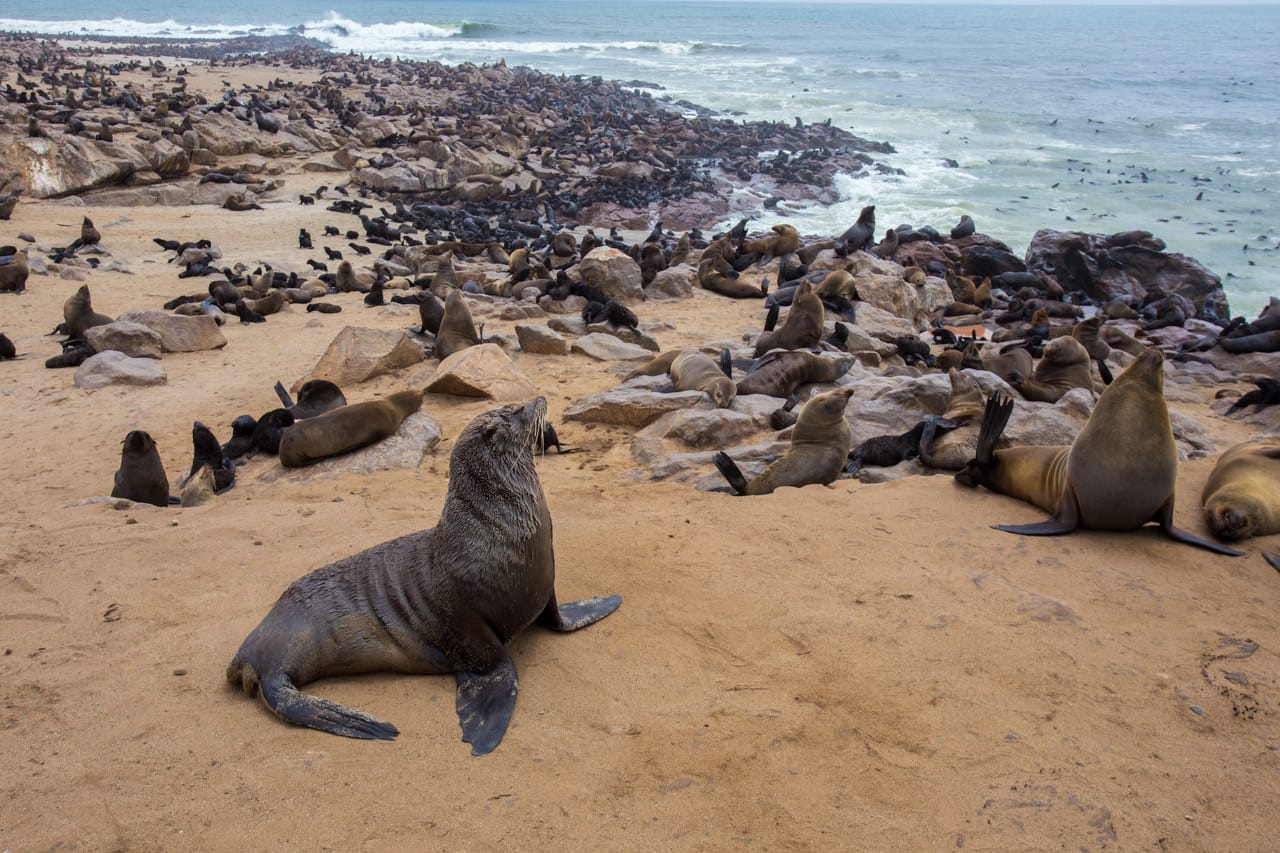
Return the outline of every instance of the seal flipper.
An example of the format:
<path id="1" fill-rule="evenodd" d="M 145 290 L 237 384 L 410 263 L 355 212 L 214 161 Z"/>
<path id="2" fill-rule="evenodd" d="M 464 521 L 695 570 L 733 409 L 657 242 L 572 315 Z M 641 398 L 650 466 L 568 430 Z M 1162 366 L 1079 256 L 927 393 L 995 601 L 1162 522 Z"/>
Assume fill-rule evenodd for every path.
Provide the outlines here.
<path id="1" fill-rule="evenodd" d="M 537 620 L 540 625 L 558 632 L 570 632 L 580 629 L 600 620 L 614 612 L 621 605 L 621 597 L 617 595 L 597 597 L 559 605 L 553 590 L 549 601 Z"/>
<path id="2" fill-rule="evenodd" d="M 992 525 L 993 529 L 1029 536 L 1046 536 L 1063 535 L 1078 529 L 1080 516 L 1078 504 L 1073 489 L 1068 485 L 1061 496 L 1057 509 L 1050 518 L 1040 523 L 1021 525 Z"/>
<path id="3" fill-rule="evenodd" d="M 292 408 L 295 404 L 285 388 L 280 381 L 276 382 L 274 389 L 281 401 L 284 408 Z"/>
<path id="4" fill-rule="evenodd" d="M 1272 567 L 1278 571 L 1280 571 L 1280 554 L 1263 553 L 1264 558 Z"/>
<path id="5" fill-rule="evenodd" d="M 726 376 L 731 379 L 733 378 L 732 369 L 733 368 L 731 355 L 729 349 L 723 348 L 719 355 L 719 367 Z"/>
<path id="6" fill-rule="evenodd" d="M 518 689 L 517 672 L 513 661 L 504 647 L 500 657 L 491 669 L 482 673 L 460 671 L 456 673 L 457 682 L 456 709 L 462 731 L 462 741 L 472 744 L 472 755 L 483 755 L 493 751 L 500 743 L 507 729 L 515 707 Z"/>
<path id="7" fill-rule="evenodd" d="M 1110 385 L 1113 380 L 1113 376 L 1111 372 L 1103 359 L 1096 359 L 1095 362 L 1098 368 L 1100 377 L 1106 385 Z"/>
<path id="8" fill-rule="evenodd" d="M 259 680 L 259 687 L 262 699 L 275 714 L 288 722 L 351 738 L 389 740 L 395 739 L 399 732 L 393 724 L 340 704 L 303 693 L 297 689 L 290 678 L 285 673 L 277 672 Z"/>
<path id="9" fill-rule="evenodd" d="M 722 451 L 717 451 L 711 459 L 717 468 L 737 494 L 745 495 L 747 491 L 747 481 L 738 467 L 728 455 Z"/>
<path id="10" fill-rule="evenodd" d="M 1173 502 L 1171 498 L 1159 509 L 1153 519 L 1160 525 L 1162 531 L 1170 538 L 1183 543 L 1200 547 L 1218 554 L 1230 556 L 1243 556 L 1246 552 L 1237 550 L 1202 539 L 1178 528 L 1173 525 Z"/>

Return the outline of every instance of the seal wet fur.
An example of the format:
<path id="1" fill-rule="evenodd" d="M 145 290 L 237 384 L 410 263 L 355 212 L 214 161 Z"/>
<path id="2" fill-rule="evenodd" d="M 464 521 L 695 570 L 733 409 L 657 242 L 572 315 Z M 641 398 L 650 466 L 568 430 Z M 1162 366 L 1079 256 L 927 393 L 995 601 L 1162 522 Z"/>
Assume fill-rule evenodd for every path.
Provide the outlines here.
<path id="1" fill-rule="evenodd" d="M 417 674 L 457 673 L 457 711 L 464 738 L 476 755 L 492 752 L 504 735 L 516 702 L 517 670 L 504 644 L 535 620 L 554 631 L 573 631 L 606 617 L 622 603 L 617 595 L 558 605 L 554 590 L 555 573 L 551 519 L 534 465 L 532 447 L 541 435 L 546 412 L 545 397 L 521 405 L 510 405 L 478 416 L 460 433 L 450 459 L 448 492 L 437 527 L 393 539 L 309 573 L 291 585 L 245 641 L 227 668 L 227 679 L 251 694 L 257 691 L 270 709 L 288 722 L 354 738 L 392 739 L 399 733 L 395 726 L 365 713 L 303 693 L 297 688 L 323 677 L 381 671 Z"/>

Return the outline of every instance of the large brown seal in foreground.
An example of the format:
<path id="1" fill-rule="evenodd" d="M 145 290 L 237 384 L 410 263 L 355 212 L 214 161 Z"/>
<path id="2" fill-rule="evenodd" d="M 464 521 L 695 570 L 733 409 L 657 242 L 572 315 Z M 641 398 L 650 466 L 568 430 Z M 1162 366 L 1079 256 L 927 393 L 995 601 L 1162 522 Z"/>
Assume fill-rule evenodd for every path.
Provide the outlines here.
<path id="1" fill-rule="evenodd" d="M 1061 535 L 1080 528 L 1123 531 L 1134 530 L 1154 520 L 1171 539 L 1237 557 L 1243 553 L 1209 542 L 1172 526 L 1178 455 L 1163 394 L 1163 353 L 1153 346 L 1128 366 L 1101 395 L 1089 419 L 1071 446 L 1031 446 L 994 450 L 1012 409 L 1012 402 L 996 394 L 988 403 L 980 433 L 976 458 L 955 477 L 962 485 L 981 486 L 1032 503 L 1054 514 L 1042 523 L 1021 525 L 995 525 L 995 529 L 1027 535 Z"/>
<path id="2" fill-rule="evenodd" d="M 737 466 L 727 454 L 718 451 L 713 457 L 713 462 L 736 492 L 745 495 L 763 495 L 783 486 L 800 487 L 817 483 L 826 485 L 836 480 L 842 472 L 850 450 L 851 430 L 843 412 L 854 390 L 850 387 L 841 387 L 813 397 L 803 407 L 792 433 L 791 445 L 783 456 L 771 464 L 757 477 L 748 483 Z"/>
<path id="3" fill-rule="evenodd" d="M 423 398 L 423 392 L 416 390 L 407 390 L 392 394 L 383 399 L 342 406 L 314 416 L 298 420 L 284 431 L 279 444 L 279 460 L 286 467 L 301 467 L 378 442 L 394 434 L 404 419 L 419 409 Z"/>
<path id="4" fill-rule="evenodd" d="M 503 737 L 515 706 L 518 674 L 504 644 L 535 620 L 554 631 L 574 631 L 607 616 L 621 604 L 618 595 L 557 605 L 551 519 L 533 462 L 532 445 L 541 436 L 546 410 L 545 397 L 520 405 L 510 405 L 478 416 L 461 432 L 451 455 L 448 492 L 438 525 L 376 546 L 312 572 L 293 583 L 244 642 L 227 668 L 227 679 L 251 694 L 258 690 L 267 706 L 286 721 L 349 737 L 392 740 L 399 732 L 393 725 L 359 711 L 300 692 L 297 687 L 324 677 L 382 671 L 416 674 L 457 673 L 456 707 L 465 740 L 477 755 L 492 751 Z"/>
<path id="5" fill-rule="evenodd" d="M 1266 436 L 1239 444 L 1231 448 L 1220 457 L 1206 483 L 1202 496 L 1205 522 L 1217 538 L 1233 541 L 1255 536 L 1280 533 L 1280 436 Z"/>

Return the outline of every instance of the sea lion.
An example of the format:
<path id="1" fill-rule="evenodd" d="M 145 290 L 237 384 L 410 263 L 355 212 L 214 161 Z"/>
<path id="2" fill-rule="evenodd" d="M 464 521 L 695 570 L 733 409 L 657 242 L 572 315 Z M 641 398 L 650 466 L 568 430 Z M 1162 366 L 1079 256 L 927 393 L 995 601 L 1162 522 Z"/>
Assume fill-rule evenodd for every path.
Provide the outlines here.
<path id="1" fill-rule="evenodd" d="M 794 227 L 788 224 L 777 224 L 771 228 L 775 234 L 744 242 L 742 248 L 746 253 L 759 254 L 763 257 L 757 262 L 757 268 L 761 268 L 774 258 L 780 259 L 780 268 L 785 262 L 786 257 L 798 250 L 800 242 L 800 235 Z"/>
<path id="2" fill-rule="evenodd" d="M 90 292 L 87 285 L 83 285 L 63 304 L 63 314 L 69 338 L 74 339 L 82 339 L 89 328 L 114 322 L 113 318 L 96 312 L 92 308 Z"/>
<path id="3" fill-rule="evenodd" d="M 83 217 L 80 233 L 80 246 L 97 244 L 101 242 L 101 234 L 89 217 Z"/>
<path id="4" fill-rule="evenodd" d="M 797 291 L 782 327 L 774 331 L 765 331 L 756 339 L 755 356 L 760 356 L 772 349 L 802 349 L 816 346 L 821 339 L 824 328 L 824 310 L 822 302 L 807 280 L 797 285 Z"/>
<path id="5" fill-rule="evenodd" d="M 405 418 L 419 409 L 423 398 L 422 391 L 407 390 L 392 394 L 383 399 L 347 405 L 301 420 L 284 430 L 279 443 L 279 458 L 284 467 L 302 467 L 326 458 L 344 453 L 378 442 L 394 433 Z"/>
<path id="6" fill-rule="evenodd" d="M 929 416 L 904 433 L 896 435 L 879 435 L 866 440 L 849 452 L 844 472 L 854 474 L 866 466 L 879 467 L 890 467 L 920 455 L 921 442 L 927 428 L 932 426 L 935 431 L 939 428 L 951 428 L 952 424 L 936 416 Z"/>
<path id="7" fill-rule="evenodd" d="M 167 506 L 169 501 L 169 486 L 166 474 L 154 440 L 146 431 L 132 430 L 123 439 L 120 466 L 114 476 L 114 484 L 110 496 L 163 507 Z"/>
<path id="8" fill-rule="evenodd" d="M 1280 404 L 1280 380 L 1264 377 L 1253 381 L 1257 389 L 1244 394 L 1229 407 L 1226 414 L 1231 415 L 1237 411 L 1252 405 L 1255 406 L 1253 414 L 1256 414 L 1268 406 Z"/>
<path id="9" fill-rule="evenodd" d="M 0 360 L 9 360 L 17 358 L 16 346 L 9 337 L 3 333 L 0 333 Z"/>
<path id="10" fill-rule="evenodd" d="M 804 351 L 794 351 L 771 352 L 757 360 L 744 378 L 737 383 L 737 394 L 763 394 L 776 397 L 789 398 L 800 385 L 808 383 L 831 382 L 846 374 L 855 362 L 853 357 L 833 358 Z"/>
<path id="11" fill-rule="evenodd" d="M 383 671 L 417 674 L 456 673 L 458 687 L 456 705 L 463 736 L 475 755 L 491 752 L 502 739 L 514 709 L 517 691 L 516 667 L 504 644 L 534 621 L 559 632 L 578 630 L 611 614 L 622 602 L 617 595 L 559 605 L 556 600 L 552 522 L 533 462 L 532 445 L 541 436 L 547 401 L 541 397 L 523 405 L 510 405 L 478 416 L 459 435 L 450 459 L 448 490 L 438 526 L 391 540 L 314 571 L 293 583 L 246 639 L 227 668 L 227 680 L 251 695 L 256 691 L 274 713 L 289 722 L 348 737 L 392 739 L 399 733 L 395 726 L 364 713 L 300 692 L 298 687 L 327 676 Z"/>
<path id="12" fill-rule="evenodd" d="M 276 313 L 281 310 L 288 301 L 287 297 L 282 290 L 276 289 L 259 299 L 243 300 L 248 310 L 262 316 L 266 316 Z"/>
<path id="13" fill-rule="evenodd" d="M 1238 444 L 1228 450 L 1219 458 L 1201 494 L 1205 523 L 1219 540 L 1236 541 L 1250 537 L 1280 533 L 1280 435 L 1258 438 Z"/>
<path id="14" fill-rule="evenodd" d="M 659 356 L 628 374 L 624 379 L 629 380 L 638 376 L 656 376 L 666 373 L 670 375 L 675 391 L 704 391 L 718 407 L 725 408 L 731 404 L 737 393 L 736 386 L 724 367 L 706 355 L 696 350 L 672 350 Z"/>
<path id="15" fill-rule="evenodd" d="M 1129 531 L 1155 520 L 1171 539 L 1236 557 L 1243 553 L 1211 543 L 1173 526 L 1173 511 L 1178 457 L 1163 393 L 1163 353 L 1153 346 L 1128 366 L 1102 393 L 1087 423 L 1070 446 L 1032 446 L 995 450 L 997 442 L 1012 411 L 1012 402 L 996 394 L 988 403 L 980 433 L 977 456 L 955 477 L 962 485 L 978 485 L 1034 504 L 1054 514 L 1046 522 L 1022 525 L 995 525 L 995 529 L 1026 535 L 1062 535 L 1078 528 Z"/>
<path id="16" fill-rule="evenodd" d="M 1037 365 L 1032 378 L 1015 377 L 1008 380 L 1027 400 L 1055 403 L 1069 391 L 1079 387 L 1094 390 L 1088 352 L 1080 342 L 1073 337 L 1064 336 L 1055 339 L 1045 346 L 1043 357 Z"/>
<path id="17" fill-rule="evenodd" d="M 839 477 L 847 460 L 851 442 L 851 431 L 844 414 L 845 407 L 854 390 L 850 387 L 842 387 L 815 396 L 804 404 L 793 430 L 790 446 L 783 456 L 772 463 L 757 477 L 748 483 L 738 467 L 725 452 L 716 452 L 712 461 L 736 493 L 743 495 L 763 495 L 783 486 L 800 487 L 816 483 L 829 484 Z"/>
<path id="18" fill-rule="evenodd" d="M 233 432 L 232 438 L 222 446 L 223 457 L 232 460 L 242 457 L 254 447 L 254 437 L 257 426 L 257 420 L 249 415 L 241 415 L 234 419 L 231 425 Z"/>
<path id="19" fill-rule="evenodd" d="M 460 290 L 454 289 L 448 295 L 445 301 L 444 310 L 438 329 L 435 342 L 435 354 L 442 360 L 456 352 L 480 343 L 480 337 L 475 327 L 469 307 Z"/>
<path id="20" fill-rule="evenodd" d="M 1219 344 L 1226 352 L 1234 354 L 1280 352 L 1280 329 L 1232 338 L 1223 338 L 1219 340 Z"/>
<path id="21" fill-rule="evenodd" d="M 356 272 L 349 261 L 343 260 L 339 265 L 335 274 L 335 290 L 340 293 L 347 292 L 354 292 L 368 293 L 371 289 L 375 276 L 367 271 Z"/>
<path id="22" fill-rule="evenodd" d="M 295 419 L 287 409 L 277 409 L 266 413 L 256 420 L 251 447 L 257 451 L 273 455 L 278 454 L 283 432 L 295 423 Z"/>
<path id="23" fill-rule="evenodd" d="M 874 241 L 875 229 L 875 205 L 870 205 L 862 208 L 857 221 L 836 240 L 834 248 L 837 254 L 843 255 L 867 248 Z"/>
<path id="24" fill-rule="evenodd" d="M 1106 319 L 1105 315 L 1099 314 L 1072 326 L 1071 335 L 1082 344 L 1091 360 L 1097 365 L 1100 376 L 1105 384 L 1109 384 L 1114 379 L 1105 361 L 1111 353 L 1111 346 L 1100 338 L 1100 334 Z"/>
<path id="25" fill-rule="evenodd" d="M 888 228 L 882 241 L 874 246 L 870 249 L 871 253 L 883 259 L 889 260 L 893 260 L 899 245 L 899 236 L 897 230 Z M 920 274 L 924 275 L 922 269 Z"/>
<path id="26" fill-rule="evenodd" d="M 221 446 L 211 431 L 199 421 L 193 423 L 193 460 L 188 473 L 188 479 L 193 476 L 202 468 L 208 468 L 214 477 L 214 491 L 220 493 L 234 485 L 236 469 L 235 463 L 224 455 Z"/>
<path id="27" fill-rule="evenodd" d="M 6 257 L 0 263 L 0 292 L 9 292 L 20 293 L 24 291 L 29 277 L 28 252 L 25 248 Z"/>
<path id="28" fill-rule="evenodd" d="M 947 372 L 952 386 L 946 409 L 942 416 L 946 420 L 956 424 L 956 428 L 939 435 L 927 427 L 921 441 L 920 459 L 927 467 L 946 470 L 960 470 L 976 455 L 978 436 L 978 429 L 985 406 L 981 389 L 976 379 L 968 372 L 952 368 Z"/>

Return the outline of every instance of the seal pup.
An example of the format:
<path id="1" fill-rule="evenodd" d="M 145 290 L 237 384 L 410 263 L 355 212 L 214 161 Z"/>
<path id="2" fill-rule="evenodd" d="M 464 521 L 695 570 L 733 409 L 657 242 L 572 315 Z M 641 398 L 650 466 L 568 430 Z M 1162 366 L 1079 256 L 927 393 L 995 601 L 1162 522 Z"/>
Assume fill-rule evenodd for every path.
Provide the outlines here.
<path id="1" fill-rule="evenodd" d="M 233 460 L 242 457 L 254 447 L 254 437 L 257 426 L 257 420 L 249 415 L 241 415 L 234 419 L 231 425 L 233 433 L 232 438 L 221 447 L 224 458 Z"/>
<path id="2" fill-rule="evenodd" d="M 435 342 L 435 354 L 442 360 L 456 352 L 480 343 L 480 336 L 476 329 L 469 307 L 460 290 L 454 289 L 447 295 Z M 423 320 L 425 326 L 426 321 L 425 316 Z"/>
<path id="3" fill-rule="evenodd" d="M 9 337 L 3 333 L 0 333 L 0 360 L 9 360 L 17 358 L 16 346 Z"/>
<path id="4" fill-rule="evenodd" d="M 120 466 L 114 476 L 114 484 L 110 496 L 165 507 L 169 504 L 169 483 L 154 440 L 146 431 L 134 430 L 127 433 L 123 441 Z"/>
<path id="5" fill-rule="evenodd" d="M 233 461 L 225 457 L 220 444 L 210 429 L 199 421 L 194 421 L 192 430 L 193 444 L 193 460 L 187 476 L 188 481 L 202 468 L 208 468 L 214 477 L 214 491 L 220 493 L 234 486 L 236 467 Z"/>
<path id="6" fill-rule="evenodd" d="M 850 450 L 851 430 L 843 412 L 854 390 L 850 387 L 843 387 L 814 396 L 805 403 L 793 429 L 791 443 L 784 455 L 772 463 L 756 478 L 748 483 L 739 468 L 725 452 L 717 452 L 713 457 L 713 462 L 735 492 L 741 495 L 763 495 L 783 486 L 800 487 L 816 483 L 827 485 L 836 480 L 842 472 Z"/>
<path id="7" fill-rule="evenodd" d="M 963 485 L 982 487 L 1026 501 L 1054 514 L 1044 523 L 994 526 L 997 530 L 1026 535 L 1062 535 L 1078 529 L 1132 531 L 1154 520 L 1171 539 L 1235 557 L 1243 553 L 1203 540 L 1172 525 L 1178 456 L 1163 395 L 1163 353 L 1153 346 L 1128 366 L 1103 392 L 1084 427 L 1070 446 L 1030 446 L 996 450 L 996 444 L 1013 409 L 1012 401 L 995 394 L 988 403 L 980 431 L 977 456 L 955 478 Z"/>
<path id="8" fill-rule="evenodd" d="M 1264 377 L 1253 381 L 1257 389 L 1244 394 L 1229 407 L 1226 414 L 1231 415 L 1243 408 L 1255 405 L 1254 414 L 1260 412 L 1265 408 L 1272 405 L 1280 404 L 1280 380 Z"/>
<path id="9" fill-rule="evenodd" d="M 622 603 L 616 594 L 560 605 L 556 599 L 552 522 L 533 462 L 533 444 L 541 437 L 547 402 L 541 396 L 526 404 L 506 406 L 478 416 L 461 431 L 450 458 L 448 490 L 438 526 L 388 541 L 314 571 L 293 583 L 246 639 L 226 669 L 227 681 L 259 696 L 272 711 L 288 722 L 354 738 L 394 739 L 399 729 L 371 715 L 301 692 L 298 688 L 326 676 L 388 671 L 415 674 L 457 673 L 456 706 L 464 741 L 472 744 L 472 755 L 490 753 L 500 742 L 511 718 L 517 695 L 517 672 L 505 644 L 534 621 L 558 632 L 575 631 L 608 616 Z"/>
<path id="10" fill-rule="evenodd" d="M 1248 537 L 1280 533 L 1280 436 L 1265 436 L 1238 444 L 1229 449 L 1219 458 L 1201 494 L 1205 523 L 1217 538 L 1234 542 Z"/>
<path id="11" fill-rule="evenodd" d="M 395 433 L 404 419 L 420 408 L 423 397 L 422 391 L 408 390 L 392 394 L 383 399 L 341 406 L 330 411 L 300 420 L 284 430 L 279 443 L 279 458 L 284 467 L 301 467 L 378 442 Z"/>
<path id="12" fill-rule="evenodd" d="M 76 292 L 63 303 L 63 314 L 68 336 L 72 339 L 82 339 L 89 328 L 114 322 L 113 318 L 96 312 L 92 308 L 90 292 L 87 285 L 82 285 Z"/>

